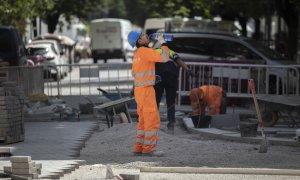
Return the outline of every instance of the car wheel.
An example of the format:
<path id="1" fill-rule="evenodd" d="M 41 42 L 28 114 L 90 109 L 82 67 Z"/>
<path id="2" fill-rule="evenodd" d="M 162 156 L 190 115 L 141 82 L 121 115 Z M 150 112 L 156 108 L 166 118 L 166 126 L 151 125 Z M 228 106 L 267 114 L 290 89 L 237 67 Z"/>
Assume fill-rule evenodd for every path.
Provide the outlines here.
<path id="1" fill-rule="evenodd" d="M 81 58 L 82 57 L 78 54 L 76 55 L 75 56 L 75 63 L 76 63 L 80 62 Z"/>
<path id="2" fill-rule="evenodd" d="M 93 59 L 93 62 L 97 64 L 98 58 L 95 54 L 92 55 Z"/>
<path id="3" fill-rule="evenodd" d="M 262 112 L 262 119 L 264 126 L 269 127 L 271 127 L 275 125 L 278 120 L 278 113 L 274 111 L 268 110 L 266 110 Z"/>
<path id="4" fill-rule="evenodd" d="M 127 62 L 127 59 L 126 54 L 123 58 L 123 61 L 126 62 Z"/>
<path id="5" fill-rule="evenodd" d="M 104 63 L 107 63 L 107 59 L 104 59 Z"/>
<path id="6" fill-rule="evenodd" d="M 98 60 L 95 58 L 93 58 L 93 61 L 96 65 Z"/>
<path id="7" fill-rule="evenodd" d="M 120 112 L 122 113 L 118 114 L 120 118 L 120 122 L 123 123 L 128 123 L 129 122 L 127 117 L 125 113 L 124 112 Z"/>
<path id="8" fill-rule="evenodd" d="M 52 74 L 52 79 L 53 77 L 54 81 L 60 81 L 61 77 L 61 74 L 59 73 L 55 73 L 57 74 Z"/>

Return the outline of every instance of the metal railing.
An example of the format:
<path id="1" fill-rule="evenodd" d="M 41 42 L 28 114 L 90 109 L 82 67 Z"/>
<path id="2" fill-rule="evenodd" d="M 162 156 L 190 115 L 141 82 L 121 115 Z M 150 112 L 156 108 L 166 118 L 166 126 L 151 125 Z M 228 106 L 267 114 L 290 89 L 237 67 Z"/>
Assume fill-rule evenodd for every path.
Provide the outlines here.
<path id="1" fill-rule="evenodd" d="M 132 88 L 133 80 L 131 73 L 131 63 L 106 64 L 78 64 L 70 65 L 48 66 L 20 67 L 4 67 L 0 68 L 0 81 L 16 81 L 24 87 L 25 95 L 37 93 L 44 93 L 49 96 L 55 96 L 94 95 L 102 94 L 96 88 L 100 88 L 109 92 L 116 92 L 116 87 L 123 93 L 129 92 Z M 178 105 L 182 105 L 182 99 L 187 97 L 192 88 L 196 88 L 202 85 L 215 85 L 222 86 L 227 93 L 228 97 L 251 97 L 247 81 L 250 78 L 254 79 L 257 93 L 259 95 L 271 94 L 278 95 L 299 95 L 300 82 L 300 77 L 299 73 L 300 65 L 286 66 L 254 65 L 245 64 L 197 63 L 187 63 L 188 66 L 196 76 L 192 77 L 180 68 L 178 86 Z"/>
<path id="2" fill-rule="evenodd" d="M 111 64 L 84 64 L 64 65 L 60 65 L 56 68 L 61 76 L 60 78 L 54 78 L 51 74 L 45 77 L 45 88 L 44 93 L 50 96 L 57 96 L 90 95 L 99 95 L 100 93 L 96 88 L 100 88 L 106 91 L 112 92 L 116 91 L 116 86 L 120 91 L 124 91 L 128 92 L 132 89 L 133 79 L 131 75 L 131 63 Z M 65 77 L 62 77 L 64 73 L 65 69 L 72 69 L 72 72 L 68 73 Z M 46 70 L 53 67 L 48 66 L 44 66 L 44 70 Z"/>
<path id="3" fill-rule="evenodd" d="M 178 97 L 178 105 L 181 105 L 182 98 L 189 95 L 189 93 L 192 88 L 196 88 L 202 85 L 215 85 L 223 87 L 229 97 L 251 97 L 248 85 L 248 79 L 254 79 L 256 88 L 257 94 L 292 95 L 299 95 L 299 72 L 300 66 L 298 65 L 281 66 L 277 65 L 260 65 L 238 64 L 205 63 L 187 63 L 188 66 L 196 76 L 190 77 L 186 72 L 181 69 L 179 74 Z"/>

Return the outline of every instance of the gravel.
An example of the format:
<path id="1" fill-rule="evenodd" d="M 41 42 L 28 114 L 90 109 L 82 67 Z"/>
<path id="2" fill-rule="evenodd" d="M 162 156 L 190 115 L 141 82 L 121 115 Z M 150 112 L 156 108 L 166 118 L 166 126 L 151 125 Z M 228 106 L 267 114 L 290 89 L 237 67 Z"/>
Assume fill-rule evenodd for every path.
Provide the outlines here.
<path id="1" fill-rule="evenodd" d="M 174 135 L 165 133 L 166 122 L 162 122 L 159 137 L 157 149 L 165 152 L 164 157 L 155 157 L 133 156 L 133 145 L 135 141 L 135 131 L 136 123 L 128 124 L 116 124 L 111 128 L 108 129 L 105 123 L 100 122 L 100 127 L 86 143 L 85 147 L 80 154 L 80 159 L 86 160 L 88 165 L 83 166 L 71 174 L 66 175 L 63 179 L 91 179 L 105 177 L 106 168 L 105 165 L 110 164 L 118 174 L 119 170 L 123 170 L 130 173 L 139 173 L 138 167 L 147 166 L 198 167 L 254 168 L 298 169 L 300 168 L 300 147 L 280 146 L 269 146 L 268 152 L 264 154 L 258 152 L 259 144 L 251 144 L 211 139 L 195 134 L 191 134 L 185 130 L 182 123 L 178 122 L 176 126 Z M 162 172 L 159 179 L 168 179 L 169 175 L 164 175 Z M 252 179 L 265 179 L 261 176 L 255 176 L 251 175 Z M 218 178 L 215 174 L 214 179 L 223 179 L 220 177 L 227 177 L 222 175 Z M 238 179 L 242 177 L 233 176 L 229 179 Z M 177 176 L 173 174 L 176 179 L 181 179 L 179 173 Z M 297 178 L 290 176 L 286 179 L 290 179 Z M 147 179 L 153 173 L 148 173 Z M 204 180 L 207 175 L 201 175 Z M 280 176 L 282 180 L 286 176 Z M 187 174 L 185 179 L 189 179 Z M 196 176 L 191 175 L 191 179 Z"/>

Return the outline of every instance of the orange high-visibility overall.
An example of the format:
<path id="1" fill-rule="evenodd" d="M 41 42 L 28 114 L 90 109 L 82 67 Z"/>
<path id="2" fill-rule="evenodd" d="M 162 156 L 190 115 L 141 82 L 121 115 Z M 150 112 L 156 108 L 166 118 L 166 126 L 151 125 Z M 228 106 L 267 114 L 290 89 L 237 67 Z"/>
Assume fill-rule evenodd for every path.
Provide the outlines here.
<path id="1" fill-rule="evenodd" d="M 148 153 L 156 150 L 156 146 L 158 137 L 158 132 L 160 125 L 160 117 L 156 102 L 156 97 L 154 88 L 155 82 L 155 62 L 165 62 L 169 60 L 169 49 L 165 46 L 161 47 L 162 52 L 158 52 L 151 48 L 141 47 L 136 50 L 134 54 L 132 66 L 132 74 L 134 78 L 134 92 L 135 100 L 137 104 L 137 111 L 139 118 L 137 128 L 136 141 L 134 147 L 134 152 L 139 153 Z"/>
<path id="2" fill-rule="evenodd" d="M 195 88 L 191 90 L 190 97 L 192 108 L 192 116 L 199 115 L 205 111 L 205 107 L 206 105 L 210 108 L 209 109 L 208 115 L 213 115 L 218 114 L 220 113 L 220 109 L 222 98 L 223 89 L 221 87 L 212 85 L 206 85 L 202 86 L 198 87 L 200 88 Z M 201 90 L 203 93 L 203 99 L 201 100 L 200 101 L 199 94 Z"/>

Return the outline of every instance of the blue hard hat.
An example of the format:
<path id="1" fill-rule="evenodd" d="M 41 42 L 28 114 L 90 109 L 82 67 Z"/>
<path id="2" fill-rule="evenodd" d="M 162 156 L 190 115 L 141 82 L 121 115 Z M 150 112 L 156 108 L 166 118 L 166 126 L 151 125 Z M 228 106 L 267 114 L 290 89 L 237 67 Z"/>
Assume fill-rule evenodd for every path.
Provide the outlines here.
<path id="1" fill-rule="evenodd" d="M 128 40 L 129 44 L 133 47 L 135 47 L 137 41 L 142 33 L 141 31 L 134 30 L 132 31 L 128 34 Z"/>

